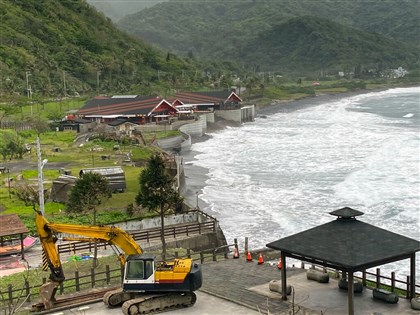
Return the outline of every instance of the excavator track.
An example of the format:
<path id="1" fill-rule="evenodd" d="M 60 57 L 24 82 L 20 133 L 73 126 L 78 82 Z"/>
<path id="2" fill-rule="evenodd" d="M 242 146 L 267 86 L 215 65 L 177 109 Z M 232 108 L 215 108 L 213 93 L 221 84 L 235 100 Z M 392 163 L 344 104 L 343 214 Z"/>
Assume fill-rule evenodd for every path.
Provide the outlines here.
<path id="1" fill-rule="evenodd" d="M 126 301 L 136 298 L 139 295 L 137 295 L 133 293 L 124 292 L 122 288 L 106 292 L 103 297 L 103 302 L 109 307 L 116 307 L 121 305 Z"/>
<path id="2" fill-rule="evenodd" d="M 187 293 L 178 293 L 156 294 L 148 294 L 126 301 L 122 306 L 122 311 L 124 315 L 150 314 L 154 314 L 167 311 L 173 309 L 191 306 L 195 304 L 196 300 L 196 295 L 192 291 Z"/>

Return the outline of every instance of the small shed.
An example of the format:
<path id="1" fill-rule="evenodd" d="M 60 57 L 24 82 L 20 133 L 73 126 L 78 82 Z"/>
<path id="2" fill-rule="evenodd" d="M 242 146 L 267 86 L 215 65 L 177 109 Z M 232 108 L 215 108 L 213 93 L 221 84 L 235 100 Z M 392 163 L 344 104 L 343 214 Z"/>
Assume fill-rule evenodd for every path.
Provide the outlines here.
<path id="1" fill-rule="evenodd" d="M 107 179 L 109 183 L 109 187 L 113 193 L 118 192 L 124 192 L 126 189 L 125 173 L 122 167 L 99 167 L 97 168 L 87 168 L 83 169 L 79 172 L 79 176 L 82 176 L 84 173 L 89 172 L 97 173 L 103 176 Z"/>
<path id="2" fill-rule="evenodd" d="M 0 215 L 0 244 L 3 248 L 4 244 L 4 236 L 11 236 L 20 235 L 20 252 L 23 260 L 24 258 L 24 235 L 29 233 L 28 229 L 23 223 L 20 219 L 17 214 L 8 214 L 4 215 Z"/>
<path id="3" fill-rule="evenodd" d="M 68 199 L 68 194 L 70 190 L 75 184 L 75 183 L 78 178 L 74 176 L 66 175 L 61 175 L 56 179 L 54 180 L 52 186 L 50 195 L 50 199 L 55 202 L 67 203 Z"/>

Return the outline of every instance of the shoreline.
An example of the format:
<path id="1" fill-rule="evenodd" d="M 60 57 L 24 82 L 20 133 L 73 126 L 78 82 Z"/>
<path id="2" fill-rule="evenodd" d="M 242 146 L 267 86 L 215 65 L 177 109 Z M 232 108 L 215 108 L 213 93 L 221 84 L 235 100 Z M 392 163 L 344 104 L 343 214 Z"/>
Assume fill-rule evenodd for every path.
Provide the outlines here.
<path id="1" fill-rule="evenodd" d="M 317 106 L 327 102 L 331 102 L 360 95 L 384 91 L 399 88 L 417 87 L 415 86 L 408 86 L 404 87 L 397 87 L 381 88 L 369 90 L 361 90 L 339 93 L 323 94 L 307 97 L 297 100 L 290 100 L 275 102 L 271 104 L 260 107 L 256 106 L 256 117 L 263 115 L 272 115 L 278 113 L 287 113 L 306 108 Z M 202 210 L 208 208 L 205 212 L 214 217 L 214 212 L 209 209 L 210 205 L 199 197 L 206 185 L 209 169 L 192 164 L 196 157 L 201 152 L 190 150 L 179 154 L 183 159 L 185 179 L 185 189 L 181 194 L 184 198 L 185 202 L 194 208 L 197 207 Z M 206 141 L 212 137 L 211 133 L 223 132 L 228 127 L 239 127 L 243 124 L 220 119 L 213 123 L 208 123 L 207 133 L 200 137 L 192 137 L 192 144 Z"/>

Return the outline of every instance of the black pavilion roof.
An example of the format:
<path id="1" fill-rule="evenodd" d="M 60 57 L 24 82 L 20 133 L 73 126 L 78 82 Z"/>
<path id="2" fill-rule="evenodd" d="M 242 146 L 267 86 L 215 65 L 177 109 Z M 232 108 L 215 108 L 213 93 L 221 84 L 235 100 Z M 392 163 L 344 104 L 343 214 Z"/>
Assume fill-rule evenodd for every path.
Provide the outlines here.
<path id="1" fill-rule="evenodd" d="M 277 240 L 266 245 L 267 247 L 285 252 L 286 256 L 322 264 L 336 269 L 352 271 L 358 271 L 410 257 L 414 253 L 420 250 L 420 242 L 416 240 L 385 230 L 358 220 L 355 217 L 364 213 L 350 208 L 343 208 L 329 213 L 339 218 L 330 222 L 302 232 Z"/>

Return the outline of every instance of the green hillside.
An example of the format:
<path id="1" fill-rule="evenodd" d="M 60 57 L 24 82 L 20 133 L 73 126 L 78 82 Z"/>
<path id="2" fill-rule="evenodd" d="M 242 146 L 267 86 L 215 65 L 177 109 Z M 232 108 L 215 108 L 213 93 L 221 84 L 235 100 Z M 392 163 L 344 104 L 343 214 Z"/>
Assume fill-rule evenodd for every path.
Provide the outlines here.
<path id="1" fill-rule="evenodd" d="M 351 1 L 313 0 L 246 1 L 204 1 L 195 0 L 184 2 L 173 0 L 152 7 L 126 17 L 119 22 L 119 27 L 147 41 L 182 55 L 220 59 L 233 60 L 247 64 L 253 68 L 256 64 L 262 70 L 282 70 L 273 68 L 271 62 L 278 57 L 278 52 L 271 49 L 278 46 L 280 26 L 293 26 L 293 18 L 311 16 L 331 20 L 331 26 L 327 27 L 325 22 L 313 25 L 313 32 L 329 32 L 320 37 L 330 37 L 334 31 L 331 27 L 338 27 L 340 35 L 335 37 L 335 41 L 312 41 L 311 50 L 318 51 L 326 50 L 321 45 L 328 43 L 328 49 L 333 51 L 340 50 L 348 44 L 350 50 L 346 53 L 351 56 L 357 55 L 359 60 L 351 59 L 348 66 L 354 66 L 354 61 L 361 65 L 377 62 L 375 56 L 381 54 L 384 47 L 386 55 L 394 54 L 397 47 L 401 47 L 392 66 L 408 61 L 412 62 L 411 56 L 417 49 L 419 42 L 419 22 L 420 2 L 411 0 L 398 2 L 397 7 L 394 1 Z M 292 63 L 300 53 L 287 46 L 290 42 L 283 42 L 282 51 L 291 54 L 284 57 L 289 59 L 289 66 L 300 66 Z M 337 66 L 343 65 L 343 60 L 334 60 L 334 53 L 330 53 L 328 63 Z M 355 47 L 344 42 L 350 37 L 359 45 L 369 43 L 368 47 Z M 393 43 L 390 51 L 384 46 L 386 41 Z M 319 60 L 314 58 L 312 65 L 319 65 Z M 263 60 L 253 58 L 256 56 L 264 56 Z M 300 39 L 308 34 L 298 34 Z M 275 43 L 269 42 L 271 35 Z M 355 29 L 359 30 L 355 35 Z M 298 43 L 294 40 L 293 45 Z"/>
<path id="2" fill-rule="evenodd" d="M 412 68 L 418 57 L 417 50 L 408 45 L 383 36 L 358 30 L 324 19 L 311 16 L 304 16 L 291 19 L 282 24 L 274 26 L 271 30 L 245 45 L 243 49 L 235 51 L 234 58 L 242 60 L 251 64 L 257 60 L 261 64 L 270 65 L 274 68 L 281 69 L 287 72 L 301 73 L 306 71 L 322 71 L 328 70 L 331 74 L 339 71 L 354 72 L 361 67 L 358 71 L 367 70 L 380 71 L 401 66 L 405 68 Z M 264 51 L 262 51 L 259 47 L 264 47 Z"/>
<path id="3" fill-rule="evenodd" d="M 58 97 L 99 93 L 127 93 L 149 95 L 171 93 L 173 89 L 186 86 L 205 85 L 210 76 L 201 75 L 206 71 L 212 73 L 229 69 L 230 65 L 200 64 L 189 58 L 181 58 L 153 47 L 118 30 L 111 21 L 83 0 L 62 1 L 58 0 L 0 0 L 1 37 L 0 46 L 0 95 L 26 96 L 29 88 L 32 93 L 32 98 L 43 97 Z"/>
<path id="4" fill-rule="evenodd" d="M 105 0 L 87 0 L 88 3 L 97 8 L 98 11 L 103 12 L 106 16 L 110 18 L 115 22 L 116 22 L 125 16 L 129 14 L 140 11 L 145 8 L 150 7 L 158 3 L 163 2 L 168 0 L 146 0 L 148 1 L 142 0 L 111 0 L 113 1 Z"/>

